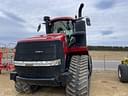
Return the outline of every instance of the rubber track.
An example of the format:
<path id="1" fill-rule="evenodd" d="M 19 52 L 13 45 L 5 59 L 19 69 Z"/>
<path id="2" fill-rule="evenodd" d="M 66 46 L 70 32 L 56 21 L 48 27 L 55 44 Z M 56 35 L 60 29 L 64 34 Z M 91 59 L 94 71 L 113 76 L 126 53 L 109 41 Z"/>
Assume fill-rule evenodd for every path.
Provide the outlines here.
<path id="1" fill-rule="evenodd" d="M 24 82 L 20 81 L 16 81 L 15 84 L 15 88 L 17 92 L 22 93 L 27 93 L 28 94 L 32 92 L 31 86 Z"/>
<path id="2" fill-rule="evenodd" d="M 71 78 L 69 82 L 67 83 L 66 90 L 66 96 L 88 96 L 89 93 L 87 92 L 89 92 L 88 89 L 89 91 L 88 86 L 88 73 L 89 75 L 88 68 L 88 56 L 86 55 L 80 55 L 82 56 L 77 55 L 76 56 L 72 56 L 70 66 L 69 71 L 71 74 Z"/>

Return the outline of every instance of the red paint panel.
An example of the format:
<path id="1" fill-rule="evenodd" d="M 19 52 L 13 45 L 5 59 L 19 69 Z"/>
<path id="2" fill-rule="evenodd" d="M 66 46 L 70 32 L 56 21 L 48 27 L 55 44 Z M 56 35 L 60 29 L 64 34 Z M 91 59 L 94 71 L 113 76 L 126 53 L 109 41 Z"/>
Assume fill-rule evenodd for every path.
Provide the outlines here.
<path id="1" fill-rule="evenodd" d="M 70 17 L 56 17 L 50 20 L 52 22 L 60 20 L 74 20 L 74 18 Z"/>
<path id="2" fill-rule="evenodd" d="M 18 41 L 19 42 L 28 42 L 41 41 L 50 41 L 57 40 L 64 41 L 65 39 L 65 34 L 59 33 L 51 33 L 53 34 L 41 35 L 37 36 L 25 39 Z"/>

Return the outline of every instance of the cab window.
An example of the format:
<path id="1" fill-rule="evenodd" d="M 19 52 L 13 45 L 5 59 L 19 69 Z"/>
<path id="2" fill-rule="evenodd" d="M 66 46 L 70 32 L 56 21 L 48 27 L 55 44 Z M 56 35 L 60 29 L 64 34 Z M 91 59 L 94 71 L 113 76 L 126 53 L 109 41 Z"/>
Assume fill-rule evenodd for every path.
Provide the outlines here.
<path id="1" fill-rule="evenodd" d="M 73 26 L 72 21 L 55 21 L 57 22 L 53 22 L 51 27 L 51 31 L 54 33 L 65 33 L 65 34 L 70 36 L 73 32 Z"/>

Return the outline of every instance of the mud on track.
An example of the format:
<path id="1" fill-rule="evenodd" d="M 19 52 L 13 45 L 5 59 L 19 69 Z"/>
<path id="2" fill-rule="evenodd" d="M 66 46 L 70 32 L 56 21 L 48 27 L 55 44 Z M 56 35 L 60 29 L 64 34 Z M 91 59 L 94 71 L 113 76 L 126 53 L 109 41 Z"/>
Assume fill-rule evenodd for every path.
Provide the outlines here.
<path id="1" fill-rule="evenodd" d="M 120 83 L 118 80 L 117 76 L 117 72 L 115 71 L 94 71 L 93 73 L 91 85 L 91 92 L 90 96 L 128 96 L 128 83 Z M 49 88 L 51 87 L 43 88 L 39 89 L 37 92 L 33 93 L 28 95 L 29 94 L 20 94 L 16 92 L 14 86 L 14 82 L 9 80 L 9 73 L 5 72 L 3 72 L 0 76 L 0 96 L 66 96 L 64 95 L 65 93 L 64 88 Z"/>

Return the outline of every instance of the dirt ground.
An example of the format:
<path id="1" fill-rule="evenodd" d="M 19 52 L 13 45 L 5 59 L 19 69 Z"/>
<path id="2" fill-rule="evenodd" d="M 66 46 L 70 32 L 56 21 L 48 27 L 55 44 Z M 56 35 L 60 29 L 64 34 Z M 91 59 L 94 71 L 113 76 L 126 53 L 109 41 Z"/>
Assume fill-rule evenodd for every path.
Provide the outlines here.
<path id="1" fill-rule="evenodd" d="M 91 92 L 90 96 L 128 96 L 128 83 L 120 83 L 117 77 L 117 72 L 115 71 L 94 71 L 92 76 L 91 87 Z M 9 74 L 6 72 L 5 72 L 0 75 L 0 96 L 66 96 L 64 95 L 65 93 L 63 88 L 42 88 L 40 89 L 36 92 L 32 94 L 20 94 L 16 92 L 14 86 L 14 82 L 9 80 Z"/>

